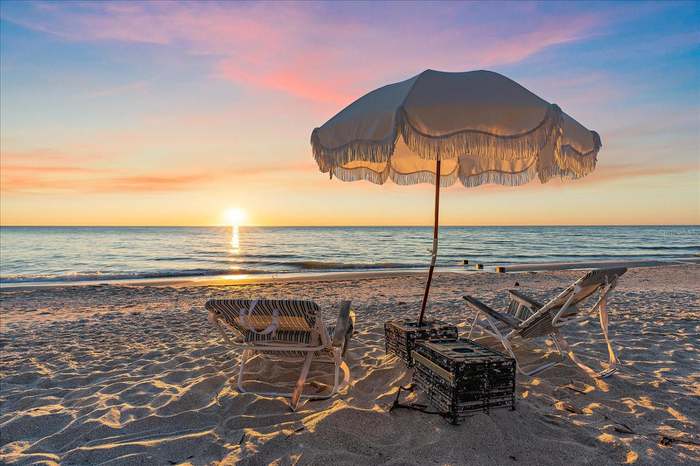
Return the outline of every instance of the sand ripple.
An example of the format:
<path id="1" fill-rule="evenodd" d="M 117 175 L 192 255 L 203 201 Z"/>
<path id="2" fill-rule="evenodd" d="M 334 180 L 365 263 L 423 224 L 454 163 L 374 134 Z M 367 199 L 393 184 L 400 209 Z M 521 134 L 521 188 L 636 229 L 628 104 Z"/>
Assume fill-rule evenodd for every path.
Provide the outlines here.
<path id="1" fill-rule="evenodd" d="M 357 280 L 199 287 L 86 286 L 2 292 L 0 460 L 12 464 L 211 464 L 216 462 L 250 464 L 423 464 L 427 463 L 478 464 L 675 464 L 700 461 L 700 346 L 700 274 L 696 266 L 630 270 L 611 301 L 611 333 L 623 364 L 619 373 L 604 381 L 592 381 L 568 364 L 529 379 L 519 378 L 517 410 L 475 415 L 457 428 L 437 417 L 406 410 L 388 411 L 398 385 L 411 381 L 401 363 L 384 356 L 382 322 L 391 317 L 414 314 L 420 301 L 422 276 L 390 276 Z M 210 296 L 312 296 L 328 310 L 342 299 L 353 299 L 358 316 L 358 333 L 348 353 L 354 382 L 348 394 L 329 400 L 305 403 L 297 413 L 290 412 L 284 399 L 237 393 L 230 381 L 235 380 L 237 353 L 221 345 L 201 306 Z M 523 288 L 533 289 L 536 298 L 544 299 L 552 288 L 560 289 L 577 277 L 576 271 L 544 274 L 500 275 L 439 275 L 434 286 L 432 314 L 463 325 L 469 315 L 459 300 L 463 293 L 475 294 L 497 307 L 506 304 L 504 291 L 517 279 Z M 575 347 L 601 359 L 606 357 L 605 343 L 593 320 L 568 332 Z M 293 381 L 298 366 L 277 366 L 260 360 L 251 366 L 251 375 L 261 382 L 272 375 Z M 527 363 L 555 357 L 551 349 L 529 354 L 521 350 Z M 320 366 L 311 370 L 318 389 L 329 382 Z"/>

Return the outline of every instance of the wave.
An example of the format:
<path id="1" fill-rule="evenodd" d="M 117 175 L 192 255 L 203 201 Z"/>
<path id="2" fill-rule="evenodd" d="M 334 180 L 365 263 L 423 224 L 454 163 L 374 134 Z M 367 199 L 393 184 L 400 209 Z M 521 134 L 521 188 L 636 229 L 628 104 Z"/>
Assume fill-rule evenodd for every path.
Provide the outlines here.
<path id="1" fill-rule="evenodd" d="M 413 268 L 425 266 L 425 264 L 409 263 L 382 262 L 374 263 L 351 263 L 337 262 L 315 261 L 292 261 L 288 262 L 277 262 L 276 264 L 284 266 L 292 267 L 303 270 L 367 270 L 386 269 L 409 268 Z"/>
<path id="2" fill-rule="evenodd" d="M 683 250 L 696 251 L 700 251 L 700 246 L 680 245 L 676 246 L 672 245 L 662 246 L 645 246 L 642 245 L 638 246 L 634 246 L 630 247 L 631 249 L 654 250 Z"/>
<path id="3" fill-rule="evenodd" d="M 183 256 L 175 256 L 173 257 L 159 257 L 153 258 L 150 260 L 157 261 L 189 261 L 193 260 L 193 257 Z"/>
<path id="4" fill-rule="evenodd" d="M 273 264 L 284 268 L 272 269 L 259 269 L 249 268 L 227 269 L 222 268 L 210 269 L 163 270 L 157 271 L 127 272 L 78 272 L 47 274 L 16 274 L 0 275 L 0 283 L 5 284 L 77 282 L 132 280 L 203 277 L 230 275 L 244 275 L 281 274 L 293 272 L 314 271 L 369 270 L 387 269 L 410 268 L 425 266 L 425 264 L 377 263 L 350 263 L 315 261 L 300 261 L 298 262 L 278 262 Z"/>
<path id="5" fill-rule="evenodd" d="M 140 272 L 76 272 L 60 274 L 26 274 L 4 275 L 0 276 L 0 283 L 6 284 L 27 283 L 75 282 L 96 281 L 127 280 L 156 279 L 198 277 L 229 275 L 247 275 L 272 273 L 268 270 L 252 269 L 189 269 L 187 270 L 171 270 Z"/>

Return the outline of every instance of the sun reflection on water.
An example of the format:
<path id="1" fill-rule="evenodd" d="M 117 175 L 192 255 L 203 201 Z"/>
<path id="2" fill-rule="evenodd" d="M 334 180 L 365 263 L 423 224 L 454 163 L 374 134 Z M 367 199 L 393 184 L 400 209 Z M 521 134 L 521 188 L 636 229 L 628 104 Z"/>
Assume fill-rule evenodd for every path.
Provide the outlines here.
<path id="1" fill-rule="evenodd" d="M 238 225 L 234 225 L 233 227 L 232 225 L 231 246 L 232 251 L 235 255 L 240 253 L 240 236 L 239 229 Z"/>

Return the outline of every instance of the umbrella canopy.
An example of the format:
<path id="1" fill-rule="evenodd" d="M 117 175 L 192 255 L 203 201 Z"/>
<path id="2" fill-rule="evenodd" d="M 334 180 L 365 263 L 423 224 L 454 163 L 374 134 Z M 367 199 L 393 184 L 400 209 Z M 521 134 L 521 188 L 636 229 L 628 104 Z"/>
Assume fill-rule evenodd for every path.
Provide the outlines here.
<path id="1" fill-rule="evenodd" d="M 382 87 L 358 99 L 313 132 L 311 138 L 314 156 L 321 171 L 345 181 L 364 179 L 380 185 L 391 178 L 396 184 L 435 183 L 435 160 L 443 160 L 440 186 L 450 186 L 459 179 L 464 186 L 475 186 L 485 183 L 520 185 L 537 177 L 543 183 L 554 177 L 577 178 L 590 173 L 595 167 L 597 154 L 601 144 L 598 134 L 585 128 L 555 105 L 547 102 L 510 79 L 495 72 L 479 71 L 452 73 L 429 70 L 407 80 Z"/>
<path id="2" fill-rule="evenodd" d="M 467 187 L 490 183 L 515 186 L 537 179 L 543 183 L 554 177 L 578 179 L 594 170 L 601 141 L 597 133 L 587 129 L 560 109 L 556 104 L 550 104 L 507 77 L 487 70 L 455 73 L 427 70 L 407 80 L 382 87 L 363 96 L 342 110 L 322 126 L 313 130 L 311 140 L 314 157 L 321 171 L 344 181 L 365 180 L 380 184 L 389 179 L 400 185 L 428 182 L 436 184 L 433 256 L 419 321 L 422 322 L 437 251 L 437 235 L 439 204 L 439 188 L 452 185 L 458 180 Z"/>

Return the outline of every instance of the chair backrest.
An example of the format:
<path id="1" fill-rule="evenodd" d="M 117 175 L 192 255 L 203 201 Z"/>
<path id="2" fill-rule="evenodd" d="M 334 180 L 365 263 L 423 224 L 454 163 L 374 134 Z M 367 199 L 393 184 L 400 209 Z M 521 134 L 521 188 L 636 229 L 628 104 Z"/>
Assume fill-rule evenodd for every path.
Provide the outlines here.
<path id="1" fill-rule="evenodd" d="M 613 282 L 628 270 L 625 268 L 612 268 L 591 270 L 561 293 L 546 304 L 520 325 L 519 334 L 526 339 L 550 334 L 557 330 L 552 321 L 556 315 L 567 302 L 569 303 L 565 314 L 569 316 L 578 312 L 578 305 L 609 284 Z"/>
<path id="2" fill-rule="evenodd" d="M 320 307 L 312 301 L 300 300 L 275 300 L 261 299 L 257 300 L 239 299 L 211 299 L 205 304 L 205 308 L 214 313 L 227 324 L 241 334 L 246 342 L 263 343 L 269 343 L 308 344 L 320 315 Z"/>
<path id="3" fill-rule="evenodd" d="M 569 306 L 573 309 L 578 304 L 586 300 L 598 290 L 607 284 L 612 282 L 618 277 L 624 274 L 627 270 L 626 268 L 614 268 L 612 269 L 599 269 L 591 270 L 573 284 L 570 288 L 575 295 Z M 553 299 L 554 303 L 545 305 L 557 310 L 557 311 L 565 304 L 570 296 L 562 294 Z"/>

